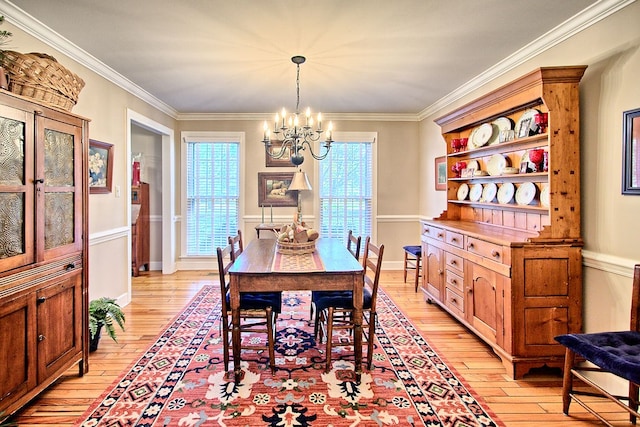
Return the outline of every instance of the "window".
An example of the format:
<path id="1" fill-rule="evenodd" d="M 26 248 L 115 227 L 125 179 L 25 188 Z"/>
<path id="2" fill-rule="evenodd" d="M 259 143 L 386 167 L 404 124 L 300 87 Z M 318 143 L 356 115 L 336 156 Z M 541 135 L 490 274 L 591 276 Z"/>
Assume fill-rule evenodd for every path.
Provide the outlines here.
<path id="1" fill-rule="evenodd" d="M 335 140 L 326 159 L 319 162 L 319 181 L 320 233 L 323 237 L 345 239 L 349 230 L 353 230 L 354 234 L 363 237 L 372 235 L 374 180 L 373 166 L 374 162 L 374 146 L 375 134 L 345 133 L 335 133 Z"/>
<path id="2" fill-rule="evenodd" d="M 239 226 L 240 182 L 240 139 L 238 134 L 227 135 L 212 132 L 207 134 L 191 135 L 187 133 L 183 134 L 183 156 L 185 168 L 183 191 L 183 210 L 185 217 L 183 221 L 183 256 L 215 256 L 216 247 L 224 247 L 227 243 L 228 236 L 236 234 Z"/>

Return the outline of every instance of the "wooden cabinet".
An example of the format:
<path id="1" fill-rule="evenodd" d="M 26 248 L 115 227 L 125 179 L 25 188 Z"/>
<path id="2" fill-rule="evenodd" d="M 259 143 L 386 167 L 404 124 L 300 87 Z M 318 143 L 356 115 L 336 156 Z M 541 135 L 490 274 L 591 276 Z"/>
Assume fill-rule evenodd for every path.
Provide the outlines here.
<path id="1" fill-rule="evenodd" d="M 80 376 L 88 369 L 87 258 L 88 132 L 88 121 L 75 115 L 36 104 L 25 98 L 0 91 L 0 236 L 0 379 L 0 412 L 9 415 L 47 387 L 74 364 L 78 364 Z"/>
<path id="2" fill-rule="evenodd" d="M 540 68 L 436 120 L 441 127 L 447 146 L 447 209 L 436 219 L 422 222 L 423 257 L 432 259 L 423 264 L 423 290 L 428 300 L 438 304 L 468 327 L 491 346 L 514 378 L 520 377 L 534 367 L 549 366 L 562 368 L 564 351 L 553 339 L 558 334 L 580 332 L 582 327 L 582 272 L 580 219 L 579 83 L 586 66 Z M 548 114 L 548 128 L 543 132 L 514 130 L 515 138 L 500 142 L 496 137 L 496 123 L 519 123 L 525 113 L 530 115 L 532 109 Z M 529 154 L 532 149 L 544 150 L 548 168 L 527 168 Z M 470 174 L 468 170 L 458 177 L 451 167 L 459 163 L 472 164 L 485 173 Z M 487 189 L 500 190 L 504 186 L 504 190 L 513 189 L 518 197 L 483 197 Z M 485 124 L 490 125 L 494 133 L 487 144 L 473 136 Z M 523 166 L 520 174 L 504 174 L 495 167 L 497 161 L 501 165 Z M 452 147 L 451 140 L 471 137 L 473 142 L 460 150 Z M 473 198 L 466 190 L 475 186 Z M 532 190 L 527 198 L 523 190 Z"/>
<path id="3" fill-rule="evenodd" d="M 131 193 L 131 197 L 132 209 L 131 213 L 132 221 L 131 227 L 132 241 L 132 273 L 134 277 L 138 277 L 141 266 L 147 271 L 149 271 L 150 252 L 150 235 L 149 212 L 149 184 L 142 182 L 137 186 L 132 186 Z"/>

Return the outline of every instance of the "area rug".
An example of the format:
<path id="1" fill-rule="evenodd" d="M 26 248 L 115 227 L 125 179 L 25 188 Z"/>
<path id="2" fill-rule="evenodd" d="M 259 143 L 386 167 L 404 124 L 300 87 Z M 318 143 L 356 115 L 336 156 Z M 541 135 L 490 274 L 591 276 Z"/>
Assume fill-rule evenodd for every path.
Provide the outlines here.
<path id="1" fill-rule="evenodd" d="M 233 375 L 225 375 L 220 334 L 220 294 L 217 286 L 205 286 L 149 348 L 89 409 L 76 426 L 275 426 L 290 427 L 325 426 L 383 426 L 394 425 L 417 426 L 503 426 L 466 385 L 463 379 L 450 369 L 383 291 L 378 294 L 379 321 L 372 370 L 363 372 L 360 384 L 355 381 L 352 347 L 337 347 L 333 354 L 332 371 L 325 373 L 324 345 L 315 343 L 309 315 L 309 292 L 284 292 L 282 310 L 277 323 L 276 363 L 278 368 L 274 376 L 268 367 L 268 355 L 249 351 L 242 353 L 243 378 L 239 384 L 233 383 Z"/>

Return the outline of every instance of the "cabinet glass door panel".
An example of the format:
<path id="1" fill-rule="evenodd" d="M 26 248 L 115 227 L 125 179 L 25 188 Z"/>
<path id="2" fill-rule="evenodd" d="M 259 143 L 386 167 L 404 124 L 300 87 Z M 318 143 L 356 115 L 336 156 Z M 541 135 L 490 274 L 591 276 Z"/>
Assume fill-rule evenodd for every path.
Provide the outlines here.
<path id="1" fill-rule="evenodd" d="M 43 119 L 42 129 L 43 145 L 42 149 L 43 161 L 42 175 L 44 196 L 41 202 L 44 214 L 40 222 L 43 232 L 44 248 L 43 256 L 44 260 L 81 250 L 81 224 L 76 223 L 76 218 L 81 217 L 82 201 L 82 181 L 81 177 L 82 153 L 80 129 L 74 126 L 48 119 Z"/>
<path id="2" fill-rule="evenodd" d="M 33 163 L 33 137 L 32 114 L 2 106 L 0 110 L 0 272 L 32 263 L 35 259 L 33 239 L 34 195 L 34 170 L 25 166 Z"/>

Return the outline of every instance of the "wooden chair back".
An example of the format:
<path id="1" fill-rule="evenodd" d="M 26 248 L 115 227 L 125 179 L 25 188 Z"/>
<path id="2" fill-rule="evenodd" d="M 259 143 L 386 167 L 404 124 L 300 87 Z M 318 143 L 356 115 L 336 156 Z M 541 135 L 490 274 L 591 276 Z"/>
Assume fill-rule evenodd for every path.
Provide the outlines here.
<path id="1" fill-rule="evenodd" d="M 243 251 L 243 243 L 242 234 L 239 229 L 236 236 L 229 236 L 228 239 L 229 244 L 232 246 L 231 258 L 234 262 Z"/>
<path id="2" fill-rule="evenodd" d="M 630 331 L 640 331 L 640 264 L 636 264 L 634 268 L 633 287 L 630 327 Z"/>
<path id="3" fill-rule="evenodd" d="M 217 260 L 218 264 L 220 287 L 222 304 L 222 315 L 225 320 L 228 313 L 228 308 L 226 302 L 226 295 L 229 290 L 229 281 L 227 280 L 228 272 L 234 261 L 233 256 L 233 246 L 229 244 L 223 248 L 217 247 Z"/>
<path id="4" fill-rule="evenodd" d="M 347 248 L 352 255 L 357 259 L 359 259 L 360 253 L 361 241 L 361 237 L 359 236 L 356 237 L 353 233 L 352 230 L 349 230 L 348 233 Z"/>
<path id="5" fill-rule="evenodd" d="M 380 274 L 382 269 L 382 264 L 384 249 L 384 245 L 377 246 L 370 241 L 370 237 L 366 238 L 363 261 L 363 265 L 365 272 L 364 280 L 365 286 L 369 287 L 372 295 L 371 308 L 371 312 L 375 314 L 378 287 Z"/>

